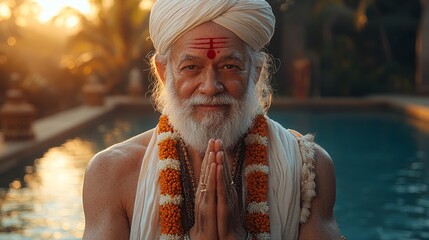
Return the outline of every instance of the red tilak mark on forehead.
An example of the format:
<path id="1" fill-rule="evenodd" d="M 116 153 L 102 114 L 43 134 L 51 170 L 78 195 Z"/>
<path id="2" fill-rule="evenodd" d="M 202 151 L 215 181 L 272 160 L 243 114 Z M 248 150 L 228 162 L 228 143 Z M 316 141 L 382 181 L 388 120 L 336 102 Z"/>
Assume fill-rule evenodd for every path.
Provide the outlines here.
<path id="1" fill-rule="evenodd" d="M 195 42 L 191 44 L 191 48 L 196 49 L 205 49 L 210 50 L 207 52 L 207 56 L 209 59 L 213 59 L 216 57 L 216 53 L 213 49 L 218 49 L 225 48 L 225 43 L 226 45 L 228 37 L 220 37 L 216 38 L 197 38 Z"/>
<path id="2" fill-rule="evenodd" d="M 216 52 L 215 51 L 211 49 L 211 51 L 210 49 L 207 53 L 207 57 L 210 59 L 214 59 L 216 56 Z"/>
<path id="3" fill-rule="evenodd" d="M 229 38 L 225 37 L 219 37 L 217 38 L 197 38 L 195 42 L 191 44 L 191 48 L 196 49 L 217 49 L 226 47 L 223 45 L 227 43 L 227 41 L 225 41 Z"/>

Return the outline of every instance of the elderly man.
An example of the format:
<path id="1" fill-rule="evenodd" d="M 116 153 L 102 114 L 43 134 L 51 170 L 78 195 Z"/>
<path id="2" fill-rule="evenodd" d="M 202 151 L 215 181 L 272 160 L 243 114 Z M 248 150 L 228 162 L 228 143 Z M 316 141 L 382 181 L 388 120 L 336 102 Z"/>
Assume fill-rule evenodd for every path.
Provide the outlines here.
<path id="1" fill-rule="evenodd" d="M 322 148 L 313 143 L 310 135 L 303 136 L 296 132 L 285 129 L 265 115 L 270 104 L 271 92 L 269 81 L 270 58 L 262 50 L 268 43 L 273 35 L 275 20 L 269 4 L 263 0 L 212 0 L 208 1 L 158 0 L 152 9 L 149 26 L 155 50 L 151 62 L 156 80 L 153 95 L 157 109 L 163 114 L 155 128 L 109 148 L 96 155 L 88 167 L 85 179 L 83 197 L 86 224 L 84 239 L 304 239 L 341 239 L 333 213 L 335 198 L 335 179 L 332 161 Z"/>

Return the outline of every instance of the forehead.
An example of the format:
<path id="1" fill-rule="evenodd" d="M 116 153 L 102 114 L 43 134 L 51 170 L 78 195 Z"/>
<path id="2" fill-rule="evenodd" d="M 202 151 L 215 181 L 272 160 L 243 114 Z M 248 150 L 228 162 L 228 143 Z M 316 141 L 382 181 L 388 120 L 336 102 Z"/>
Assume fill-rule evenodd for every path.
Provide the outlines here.
<path id="1" fill-rule="evenodd" d="M 245 55 L 246 45 L 242 40 L 229 30 L 213 22 L 206 22 L 187 32 L 182 36 L 173 44 L 172 49 L 173 57 L 176 58 L 183 54 L 192 54 L 204 56 L 210 59 L 213 59 L 220 55 L 229 54 L 233 52 L 239 52 Z"/>

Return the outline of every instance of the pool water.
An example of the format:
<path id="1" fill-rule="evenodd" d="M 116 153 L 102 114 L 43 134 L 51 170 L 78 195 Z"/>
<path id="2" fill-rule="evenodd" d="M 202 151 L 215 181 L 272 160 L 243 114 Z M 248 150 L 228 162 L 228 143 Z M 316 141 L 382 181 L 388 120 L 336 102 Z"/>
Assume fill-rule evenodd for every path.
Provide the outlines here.
<path id="1" fill-rule="evenodd" d="M 429 239 L 429 130 L 429 123 L 415 123 L 393 114 L 385 112 L 309 112 L 272 110 L 269 116 L 287 127 L 306 133 L 315 133 L 316 141 L 326 149 L 334 160 L 337 179 L 337 202 L 335 208 L 336 218 L 342 232 L 350 240 L 400 240 Z M 137 134 L 154 126 L 159 115 L 152 113 L 121 113 L 108 116 L 106 121 L 79 133 L 76 137 L 67 140 L 28 161 L 29 163 L 0 178 L 0 240 L 47 239 L 80 239 L 83 233 L 84 221 L 82 210 L 81 195 L 82 183 L 85 167 L 93 155 L 103 148 Z"/>
<path id="2" fill-rule="evenodd" d="M 337 179 L 337 200 L 335 211 L 338 223 L 342 231 L 349 239 L 360 240 L 394 240 L 429 239 L 429 133 L 428 129 L 429 123 L 419 123 L 420 128 L 415 127 L 414 123 L 389 113 L 341 113 L 313 114 L 304 112 L 291 114 L 272 114 L 273 118 L 293 128 L 315 133 L 317 142 L 325 148 L 334 160 Z"/>

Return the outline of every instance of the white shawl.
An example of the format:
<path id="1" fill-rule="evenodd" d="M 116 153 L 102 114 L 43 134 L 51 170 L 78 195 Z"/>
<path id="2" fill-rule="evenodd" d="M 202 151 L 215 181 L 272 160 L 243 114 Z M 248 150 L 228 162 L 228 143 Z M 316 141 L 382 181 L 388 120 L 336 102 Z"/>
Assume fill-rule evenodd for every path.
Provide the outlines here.
<path id="1" fill-rule="evenodd" d="M 301 200 L 301 180 L 303 161 L 301 156 L 300 149 L 297 139 L 287 130 L 278 123 L 266 117 L 268 122 L 268 146 L 269 172 L 269 192 L 268 201 L 270 209 L 270 233 L 272 239 L 297 239 L 298 235 L 301 212 L 300 202 Z M 141 167 L 136 196 L 131 228 L 130 239 L 135 240 L 140 240 L 159 239 L 160 226 L 159 225 L 159 201 L 160 191 L 158 179 L 159 173 L 157 168 L 158 162 L 157 131 L 155 131 L 145 153 Z"/>

